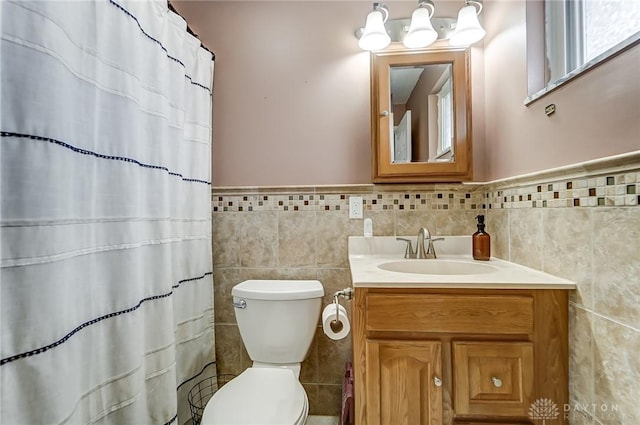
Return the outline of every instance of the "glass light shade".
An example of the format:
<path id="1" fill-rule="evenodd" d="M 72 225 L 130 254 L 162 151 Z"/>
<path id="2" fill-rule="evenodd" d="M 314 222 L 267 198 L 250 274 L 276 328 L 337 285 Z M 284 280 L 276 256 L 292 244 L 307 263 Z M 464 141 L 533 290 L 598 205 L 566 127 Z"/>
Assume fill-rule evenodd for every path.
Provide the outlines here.
<path id="1" fill-rule="evenodd" d="M 381 11 L 375 10 L 367 15 L 364 31 L 358 43 L 358 44 L 361 49 L 370 51 L 383 49 L 389 45 L 391 41 L 391 39 L 384 26 L 383 15 Z"/>
<path id="2" fill-rule="evenodd" d="M 453 35 L 450 40 L 450 44 L 457 46 L 470 45 L 480 40 L 485 36 L 486 32 L 481 26 L 478 19 L 476 9 L 472 4 L 464 7 L 459 11 L 458 18 L 454 34 Z"/>
<path id="3" fill-rule="evenodd" d="M 438 35 L 431 23 L 429 10 L 421 7 L 413 11 L 409 30 L 402 43 L 408 48 L 420 48 L 425 47 L 433 43 L 437 39 Z"/>

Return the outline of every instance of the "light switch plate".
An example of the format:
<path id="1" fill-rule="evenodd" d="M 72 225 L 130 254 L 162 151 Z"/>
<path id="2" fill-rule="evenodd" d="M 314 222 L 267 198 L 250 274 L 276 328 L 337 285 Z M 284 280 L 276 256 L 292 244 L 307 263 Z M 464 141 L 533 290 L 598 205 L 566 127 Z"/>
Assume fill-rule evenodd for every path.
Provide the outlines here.
<path id="1" fill-rule="evenodd" d="M 361 196 L 349 196 L 349 218 L 354 219 L 358 219 L 363 218 L 363 200 Z"/>

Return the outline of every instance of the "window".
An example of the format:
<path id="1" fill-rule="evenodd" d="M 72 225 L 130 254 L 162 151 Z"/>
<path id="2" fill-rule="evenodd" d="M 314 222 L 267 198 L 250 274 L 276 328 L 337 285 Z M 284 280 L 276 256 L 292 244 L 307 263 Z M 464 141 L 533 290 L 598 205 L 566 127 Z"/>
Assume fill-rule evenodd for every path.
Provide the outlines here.
<path id="1" fill-rule="evenodd" d="M 449 77 L 441 88 L 437 95 L 438 97 L 438 153 L 437 151 L 438 156 L 442 155 L 451 151 L 453 135 L 453 103 L 451 87 L 451 80 Z"/>
<path id="2" fill-rule="evenodd" d="M 539 50 L 545 55 L 545 67 L 544 78 L 540 77 L 536 83 L 529 82 L 529 97 L 525 100 L 525 104 L 529 103 L 591 68 L 640 41 L 640 0 L 547 0 L 541 1 L 529 0 L 527 7 L 527 32 L 529 37 L 531 32 L 536 33 L 535 28 L 544 26 L 544 48 Z M 535 16 L 537 7 L 545 8 L 539 15 L 541 22 L 533 22 L 530 16 Z M 528 56 L 529 63 L 542 63 Z M 528 48 L 532 48 L 532 43 L 528 39 Z"/>

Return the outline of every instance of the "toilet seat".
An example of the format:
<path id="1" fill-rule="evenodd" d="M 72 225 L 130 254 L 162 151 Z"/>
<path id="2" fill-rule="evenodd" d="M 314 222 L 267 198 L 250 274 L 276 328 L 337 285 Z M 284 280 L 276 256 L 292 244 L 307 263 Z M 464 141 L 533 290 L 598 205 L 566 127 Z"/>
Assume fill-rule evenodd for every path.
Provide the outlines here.
<path id="1" fill-rule="evenodd" d="M 249 368 L 237 377 L 233 379 L 216 392 L 206 406 L 202 418 L 201 425 L 303 425 L 306 421 L 308 410 L 308 403 L 306 394 L 302 386 L 291 370 L 276 368 Z"/>

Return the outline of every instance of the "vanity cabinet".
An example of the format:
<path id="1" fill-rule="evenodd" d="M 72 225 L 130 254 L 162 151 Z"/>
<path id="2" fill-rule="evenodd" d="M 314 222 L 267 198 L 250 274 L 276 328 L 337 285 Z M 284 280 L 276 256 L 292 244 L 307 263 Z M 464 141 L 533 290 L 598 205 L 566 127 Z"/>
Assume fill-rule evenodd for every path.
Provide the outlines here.
<path id="1" fill-rule="evenodd" d="M 531 424 L 530 407 L 537 399 L 548 399 L 555 403 L 560 413 L 554 423 L 568 423 L 561 416 L 563 404 L 568 403 L 568 348 L 567 291 L 559 289 L 486 289 L 360 288 L 355 289 L 353 309 L 353 336 L 355 381 L 356 425 L 469 425 L 478 423 Z"/>

